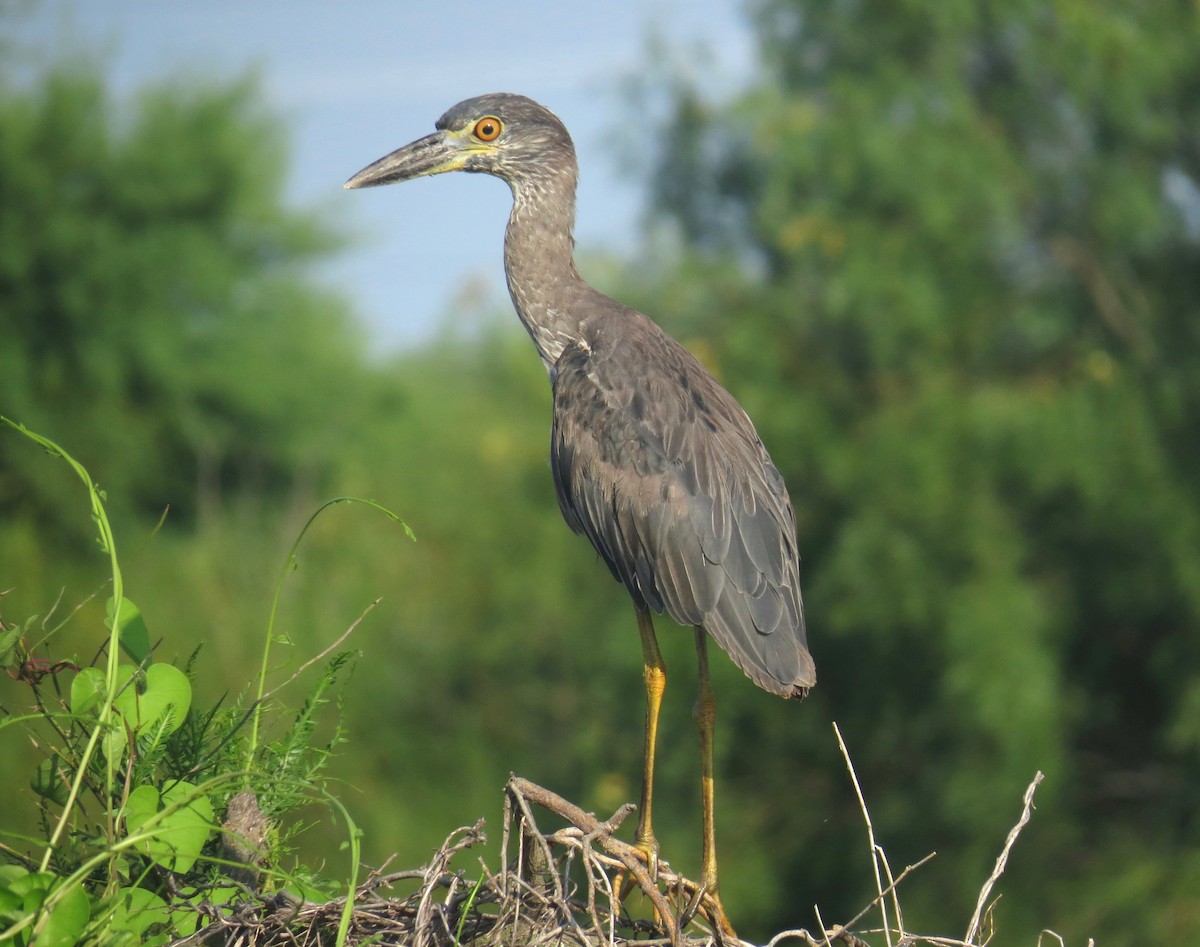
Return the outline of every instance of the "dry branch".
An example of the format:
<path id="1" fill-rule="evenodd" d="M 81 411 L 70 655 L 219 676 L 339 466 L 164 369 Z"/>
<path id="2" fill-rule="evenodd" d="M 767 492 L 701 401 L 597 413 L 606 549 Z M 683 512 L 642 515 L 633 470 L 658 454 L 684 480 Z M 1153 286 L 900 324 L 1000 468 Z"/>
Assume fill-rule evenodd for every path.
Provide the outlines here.
<path id="1" fill-rule="evenodd" d="M 1005 869 L 1009 855 L 1020 832 L 1030 819 L 1033 807 L 1033 795 L 1044 777 L 1044 773 L 1038 771 L 1027 788 L 1023 800 L 1023 808 L 1020 818 L 1010 831 L 992 873 L 982 888 L 964 940 L 968 944 L 972 944 L 979 931 L 980 923 L 993 886 Z"/>
<path id="2" fill-rule="evenodd" d="M 513 775 L 506 786 L 501 869 L 493 873 L 480 858 L 475 879 L 451 864 L 462 852 L 486 841 L 482 822 L 454 830 L 423 869 L 385 873 L 380 867 L 357 889 L 346 944 L 417 947 L 651 947 L 718 947 L 718 937 L 699 920 L 680 931 L 674 922 L 695 891 L 696 883 L 671 871 L 669 863 L 660 861 L 657 883 L 651 880 L 639 849 L 615 837 L 615 832 L 634 807 L 625 805 L 605 821 L 540 786 Z M 988 900 L 1020 832 L 1031 816 L 1033 793 L 1043 776 L 1039 772 L 1025 793 L 1021 818 L 1010 832 L 993 871 L 982 888 L 965 940 L 913 934 L 902 928 L 898 885 L 933 856 L 928 856 L 893 877 L 882 847 L 875 839 L 865 800 L 840 733 L 838 737 L 866 824 L 876 880 L 876 897 L 845 925 L 826 926 L 817 911 L 818 933 L 796 928 L 775 935 L 766 947 L 779 947 L 792 939 L 811 947 L 871 947 L 865 937 L 881 934 L 891 947 L 925 944 L 935 947 L 974 947 L 994 904 Z M 243 888 L 244 896 L 236 904 L 176 903 L 201 915 L 202 929 L 170 947 L 322 947 L 335 944 L 345 898 L 321 904 L 299 903 L 281 895 L 265 896 Z M 655 920 L 633 918 L 622 908 L 619 878 L 632 878 L 654 910 Z M 861 919 L 877 907 L 883 912 L 884 927 L 874 932 L 852 930 Z M 539 828 L 537 811 L 566 824 L 547 832 Z M 413 888 L 406 894 L 394 893 L 401 887 Z"/>

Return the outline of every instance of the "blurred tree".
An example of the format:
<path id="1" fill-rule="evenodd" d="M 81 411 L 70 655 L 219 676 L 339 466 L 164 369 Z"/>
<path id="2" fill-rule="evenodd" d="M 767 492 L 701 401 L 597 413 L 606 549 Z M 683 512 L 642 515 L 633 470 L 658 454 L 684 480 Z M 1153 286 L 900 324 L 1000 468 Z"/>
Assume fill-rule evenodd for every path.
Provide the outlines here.
<path id="1" fill-rule="evenodd" d="M 216 507 L 222 494 L 236 487 L 277 492 L 326 468 L 335 453 L 329 437 L 346 402 L 340 382 L 362 365 L 362 350 L 341 302 L 320 289 L 304 268 L 339 245 L 329 226 L 283 205 L 285 166 L 282 128 L 263 111 L 251 82 L 204 86 L 163 83 L 124 108 L 108 100 L 98 67 L 76 64 L 57 67 L 31 81 L 0 86 L 0 395 L 3 412 L 57 439 L 98 470 L 114 501 L 155 517 L 169 504 L 184 523 Z M 56 506 L 73 489 L 12 438 L 0 439 L 0 516 L 33 509 L 42 522 L 82 524 Z"/>
<path id="2" fill-rule="evenodd" d="M 854 914 L 872 889 L 860 817 L 827 727 L 841 722 L 894 867 L 940 851 L 902 891 L 912 925 L 953 933 L 965 920 L 1035 768 L 1049 775 L 1004 881 L 996 943 L 1032 943 L 1040 926 L 1054 926 L 1075 943 L 1191 942 L 1200 926 L 1200 343 L 1200 65 L 1195 7 L 1082 2 L 891 4 L 770 1 L 756 7 L 764 71 L 740 99 L 715 107 L 676 78 L 651 80 L 671 101 L 653 193 L 684 251 L 648 255 L 613 292 L 661 320 L 708 361 L 750 411 L 795 494 L 818 688 L 802 705 L 759 694 L 725 659 L 715 659 L 724 898 L 747 937 L 810 922 L 813 902 L 828 920 Z M 282 139 L 249 86 L 157 88 L 127 110 L 108 101 L 97 71 L 75 67 L 0 93 L 0 409 L 52 435 L 88 463 L 113 498 L 155 518 L 164 503 L 215 519 L 203 536 L 167 535 L 129 554 L 142 609 L 178 652 L 206 639 L 239 690 L 268 599 L 282 502 L 297 477 L 327 472 L 329 489 L 373 496 L 403 512 L 422 540 L 410 550 L 389 524 L 328 518 L 305 543 L 282 623 L 299 648 L 334 637 L 367 600 L 388 593 L 356 640 L 369 656 L 355 677 L 345 772 L 368 795 L 349 798 L 376 862 L 396 848 L 413 865 L 453 826 L 495 811 L 503 778 L 514 769 L 603 811 L 635 797 L 640 748 L 639 651 L 626 596 L 559 516 L 546 463 L 549 395 L 535 355 L 514 321 L 471 328 L 379 366 L 366 360 L 337 303 L 312 288 L 303 267 L 336 241 L 310 217 L 282 208 Z M 662 725 L 660 839 L 675 867 L 694 871 L 696 818 L 690 636 L 662 629 L 670 677 Z M 11 528 L 18 507 L 57 523 L 57 498 L 78 489 L 14 438 L 0 439 L 0 570 L 40 557 L 45 575 L 22 577 L 54 595 L 70 560 L 37 551 Z M 234 488 L 266 498 L 263 520 L 232 515 L 215 498 Z"/>
<path id="3" fill-rule="evenodd" d="M 909 893 L 910 903 L 930 917 L 964 916 L 1023 787 L 1037 767 L 1048 771 L 1038 823 L 1022 842 L 1001 920 L 1002 942 L 1029 941 L 1029 931 L 1004 924 L 1004 916 L 1114 943 L 1194 940 L 1200 933 L 1200 671 L 1200 59 L 1195 5 L 1063 2 L 898 4 L 769 0 L 756 6 L 764 73 L 737 101 L 715 107 L 677 79 L 653 193 L 693 259 L 679 278 L 643 274 L 645 295 L 669 299 L 753 415 L 796 496 L 813 642 L 822 684 L 809 701 L 842 723 L 886 835 L 902 859 L 941 851 L 934 873 L 954 895 Z M 788 881 L 804 903 L 838 904 L 858 863 L 814 845 L 815 823 L 837 808 L 837 762 L 793 736 L 802 763 L 780 762 L 779 792 L 816 764 L 834 784 L 777 817 L 795 840 Z M 740 735 L 741 752 L 788 757 L 785 747 Z"/>

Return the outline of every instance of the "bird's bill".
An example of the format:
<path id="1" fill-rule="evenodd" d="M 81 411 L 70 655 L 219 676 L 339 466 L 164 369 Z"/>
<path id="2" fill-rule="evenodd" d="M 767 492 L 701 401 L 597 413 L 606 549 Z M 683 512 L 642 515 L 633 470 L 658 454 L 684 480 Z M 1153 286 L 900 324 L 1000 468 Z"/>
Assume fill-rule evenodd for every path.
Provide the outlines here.
<path id="1" fill-rule="evenodd" d="M 462 169 L 469 153 L 461 148 L 460 144 L 445 132 L 439 131 L 404 146 L 372 163 L 355 174 L 344 184 L 344 188 L 351 189 L 379 186 L 420 177 Z"/>

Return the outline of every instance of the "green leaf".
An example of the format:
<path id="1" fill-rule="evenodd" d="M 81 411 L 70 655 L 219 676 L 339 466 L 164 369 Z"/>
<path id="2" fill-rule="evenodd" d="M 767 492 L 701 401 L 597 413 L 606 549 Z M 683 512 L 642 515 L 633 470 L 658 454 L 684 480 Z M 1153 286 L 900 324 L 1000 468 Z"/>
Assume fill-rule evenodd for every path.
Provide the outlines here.
<path id="1" fill-rule="evenodd" d="M 149 633 L 139 608 L 130 599 L 122 598 L 119 617 L 119 627 L 118 632 L 122 648 L 139 664 L 143 663 L 150 654 L 150 642 Z M 114 599 L 110 598 L 106 605 L 106 624 L 111 630 L 113 626 L 114 610 Z"/>
<path id="2" fill-rule="evenodd" d="M 75 947 L 90 917 L 91 901 L 81 883 L 75 882 L 65 889 L 57 889 L 51 896 L 53 903 L 46 917 L 37 927 L 33 942 L 39 947 Z"/>
<path id="3" fill-rule="evenodd" d="M 0 922 L 6 925 L 15 922 L 25 913 L 23 909 L 23 896 L 10 888 L 11 882 L 28 874 L 24 868 L 14 865 L 2 865 L 0 869 Z"/>
<path id="4" fill-rule="evenodd" d="M 175 781 L 162 795 L 154 786 L 142 785 L 133 790 L 127 803 L 125 816 L 127 833 L 132 836 L 144 831 L 151 836 L 138 842 L 136 847 L 157 863 L 177 873 L 184 873 L 192 867 L 213 830 L 214 813 L 211 801 L 190 782 Z M 157 818 L 159 813 L 177 803 L 181 807 Z"/>
<path id="5" fill-rule="evenodd" d="M 55 880 L 55 876 L 47 872 L 31 873 L 18 865 L 0 866 L 0 917 L 6 918 L 10 924 L 29 919 L 39 910 L 45 899 L 48 889 Z M 16 937 L 15 943 L 19 945 L 29 944 L 32 928 L 26 927 Z"/>
<path id="6" fill-rule="evenodd" d="M 111 927 L 114 932 L 121 931 L 139 937 L 153 924 L 164 923 L 168 920 L 168 909 L 164 900 L 156 894 L 143 888 L 122 888 L 118 893 L 115 909 L 111 921 Z"/>
<path id="7" fill-rule="evenodd" d="M 219 917 L 232 917 L 237 909 L 230 907 L 245 898 L 247 889 L 232 885 L 205 888 L 201 890 L 184 888 L 170 915 L 172 931 L 180 937 L 185 937 L 195 932 L 199 926 L 201 915 L 196 911 L 194 906 L 206 901 Z"/>
<path id="8" fill-rule="evenodd" d="M 31 788 L 36 794 L 61 806 L 65 805 L 69 792 L 67 781 L 64 776 L 59 755 L 55 753 L 38 765 L 30 783 Z"/>
<path id="9" fill-rule="evenodd" d="M 79 671 L 72 680 L 70 692 L 70 706 L 73 713 L 77 715 L 84 715 L 100 704 L 105 694 L 105 682 L 104 673 L 97 667 L 87 667 Z"/>
<path id="10" fill-rule="evenodd" d="M 28 870 L 18 865 L 12 864 L 0 864 L 0 889 L 6 889 L 11 887 L 14 882 L 29 875 Z"/>
<path id="11" fill-rule="evenodd" d="M 200 916 L 195 910 L 188 910 L 186 906 L 182 909 L 178 908 L 171 911 L 169 916 L 170 922 L 170 930 L 179 937 L 187 937 L 194 933 L 199 926 Z M 211 897 L 215 904 L 215 899 L 220 896 L 220 892 L 227 889 L 216 889 Z"/>
<path id="12" fill-rule="evenodd" d="M 121 689 L 114 702 L 114 706 L 126 719 L 134 731 L 163 723 L 165 734 L 172 733 L 183 724 L 191 701 L 191 685 L 186 675 L 172 664 L 153 664 L 141 676 L 138 668 L 123 664 L 118 671 L 121 682 Z"/>
<path id="13" fill-rule="evenodd" d="M 22 899 L 12 892 L 4 888 L 0 888 L 0 924 L 6 926 L 18 920 L 22 914 Z"/>
<path id="14" fill-rule="evenodd" d="M 24 898 L 27 906 L 31 904 L 35 907 L 39 905 L 46 892 L 56 877 L 48 872 L 32 873 L 17 867 L 17 873 L 7 883 L 7 888 L 11 891 Z M 30 901 L 30 896 L 35 896 L 35 900 Z"/>
<path id="15" fill-rule="evenodd" d="M 16 646 L 22 631 L 21 627 L 15 627 L 7 630 L 0 634 L 0 667 L 6 667 L 11 663 Z"/>
<path id="16" fill-rule="evenodd" d="M 102 750 L 106 759 L 112 762 L 115 766 L 119 764 L 128 748 L 130 740 L 122 717 L 118 715 L 112 719 L 109 729 L 104 734 L 101 742 Z"/>

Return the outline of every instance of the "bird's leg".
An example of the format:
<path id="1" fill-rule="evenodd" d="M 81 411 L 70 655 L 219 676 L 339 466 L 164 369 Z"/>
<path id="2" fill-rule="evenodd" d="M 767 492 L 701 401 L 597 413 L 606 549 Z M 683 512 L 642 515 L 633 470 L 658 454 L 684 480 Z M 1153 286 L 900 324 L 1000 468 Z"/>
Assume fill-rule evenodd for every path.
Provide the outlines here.
<path id="1" fill-rule="evenodd" d="M 651 880 L 657 880 L 659 846 L 652 827 L 654 766 L 659 712 L 666 681 L 666 672 L 653 627 L 651 616 L 647 610 L 638 608 L 637 616 L 644 657 L 644 681 L 646 696 L 646 710 L 643 769 L 643 779 L 639 807 L 639 818 L 635 843 L 644 855 Z M 627 882 L 632 885 L 632 878 L 626 878 L 623 869 L 614 879 L 614 913 L 620 913 L 620 903 L 627 892 Z M 656 921 L 663 923 L 664 919 L 659 917 L 656 909 Z"/>
<path id="2" fill-rule="evenodd" d="M 699 881 L 692 899 L 680 919 L 680 927 L 687 923 L 699 909 L 709 917 L 720 941 L 737 944 L 738 940 L 721 904 L 718 891 L 718 875 L 715 840 L 713 754 L 713 733 L 716 714 L 716 704 L 710 681 L 707 646 L 707 632 L 697 625 L 694 630 L 698 662 L 698 693 L 692 714 L 699 732 L 701 751 L 701 782 L 703 821 L 703 834 L 701 872 Z"/>
<path id="3" fill-rule="evenodd" d="M 644 736 L 643 779 L 639 807 L 639 818 L 635 844 L 646 854 L 647 868 L 652 880 L 657 878 L 659 846 L 652 827 L 654 773 L 659 712 L 666 683 L 666 671 L 654 630 L 651 615 L 648 610 L 640 608 L 636 611 L 644 658 L 644 682 L 646 697 L 646 711 Z"/>

